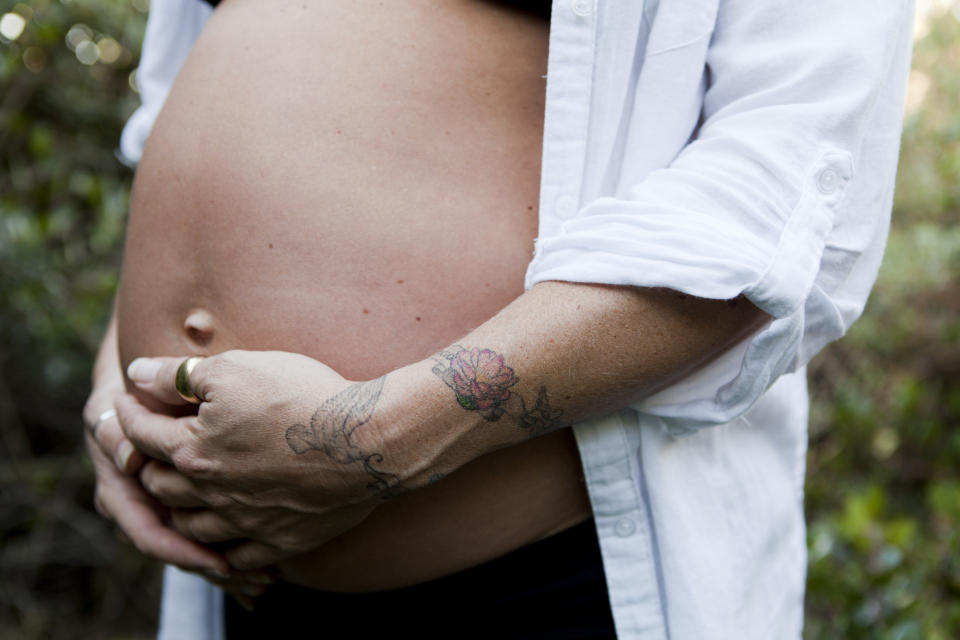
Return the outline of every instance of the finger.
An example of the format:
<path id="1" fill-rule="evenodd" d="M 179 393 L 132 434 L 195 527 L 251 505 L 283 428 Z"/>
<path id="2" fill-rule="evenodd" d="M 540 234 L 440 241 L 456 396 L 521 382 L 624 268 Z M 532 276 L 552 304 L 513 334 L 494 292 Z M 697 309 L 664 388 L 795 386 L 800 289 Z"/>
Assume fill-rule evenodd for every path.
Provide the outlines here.
<path id="1" fill-rule="evenodd" d="M 154 497 L 157 501 L 167 507 L 189 508 L 206 507 L 210 506 L 202 497 L 201 492 L 191 480 L 166 463 L 156 460 L 152 460 L 145 465 L 140 473 L 140 481 L 147 493 Z"/>
<path id="2" fill-rule="evenodd" d="M 188 356 L 173 358 L 169 357 L 139 358 L 131 362 L 127 370 L 127 374 L 137 387 L 165 403 L 173 405 L 179 405 L 190 404 L 178 392 L 176 388 L 176 374 L 178 369 Z M 189 377 L 190 386 L 196 395 L 201 399 L 207 397 L 202 393 L 204 380 L 203 369 L 207 368 L 208 358 L 204 358 L 195 365 Z"/>
<path id="3" fill-rule="evenodd" d="M 237 594 L 235 593 L 231 596 L 249 613 L 253 613 L 255 607 L 253 598 L 249 596 L 242 594 Z"/>
<path id="4" fill-rule="evenodd" d="M 113 459 L 120 470 L 128 474 L 136 473 L 145 460 L 144 456 L 133 447 L 123 434 L 116 416 L 114 400 L 125 393 L 121 383 L 102 385 L 94 390 L 83 409 L 83 418 L 88 434 L 92 436 L 101 450 L 109 457 Z"/>
<path id="5" fill-rule="evenodd" d="M 96 503 L 99 511 L 108 519 L 114 521 L 135 546 L 147 556 L 169 563 L 200 570 L 227 575 L 229 567 L 223 556 L 198 543 L 188 539 L 176 531 L 164 525 L 160 516 L 160 507 L 142 488 L 136 480 L 120 473 L 95 446 L 91 451 L 97 473 L 97 488 Z"/>
<path id="6" fill-rule="evenodd" d="M 205 543 L 214 543 L 240 539 L 242 535 L 233 525 L 209 509 L 190 510 L 180 509 L 174 509 L 171 513 L 171 522 L 174 528 L 188 538 Z"/>
<path id="7" fill-rule="evenodd" d="M 275 568 L 268 568 L 249 571 L 231 570 L 230 574 L 226 576 L 208 573 L 202 573 L 205 579 L 209 581 L 225 588 L 240 587 L 255 585 L 267 587 L 274 584 L 278 581 L 279 575 Z"/>
<path id="8" fill-rule="evenodd" d="M 126 394 L 116 399 L 115 404 L 118 419 L 123 432 L 135 448 L 153 458 L 167 462 L 171 462 L 182 441 L 184 425 L 191 417 L 176 418 L 166 415 L 152 412 L 141 404 L 132 395 Z"/>
<path id="9" fill-rule="evenodd" d="M 250 598 L 256 598 L 264 594 L 269 587 L 265 585 L 237 581 L 225 582 L 208 578 L 208 581 L 217 586 L 227 593 L 233 596 L 244 596 Z"/>
<path id="10" fill-rule="evenodd" d="M 222 589 L 231 595 L 240 594 L 255 598 L 265 593 L 267 589 L 277 581 L 277 576 L 267 571 L 260 570 L 249 572 L 233 571 L 227 576 L 219 575 L 206 572 L 198 572 L 204 579 Z"/>
<path id="11" fill-rule="evenodd" d="M 289 555 L 274 547 L 260 542 L 247 541 L 225 552 L 226 559 L 232 569 L 241 571 L 259 569 L 272 565 Z"/>
<path id="12" fill-rule="evenodd" d="M 100 448 L 114 463 L 121 472 L 130 475 L 135 474 L 146 461 L 146 457 L 134 447 L 133 443 L 125 437 L 118 419 L 115 414 L 99 421 L 90 432 Z"/>

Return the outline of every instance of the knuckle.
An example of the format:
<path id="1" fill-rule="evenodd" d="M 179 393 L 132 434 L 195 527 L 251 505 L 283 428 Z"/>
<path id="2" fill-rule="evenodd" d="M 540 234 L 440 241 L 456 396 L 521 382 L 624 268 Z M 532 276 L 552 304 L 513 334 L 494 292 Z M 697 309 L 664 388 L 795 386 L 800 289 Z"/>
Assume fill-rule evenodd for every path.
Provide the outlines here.
<path id="1" fill-rule="evenodd" d="M 193 514 L 189 515 L 181 513 L 174 512 L 172 519 L 175 529 L 188 538 L 201 542 L 208 542 L 208 536 L 199 516 Z"/>
<path id="2" fill-rule="evenodd" d="M 206 359 L 203 363 L 203 377 L 207 380 L 208 384 L 217 382 L 227 375 L 231 369 L 235 366 L 236 351 L 228 351 L 222 353 L 217 356 Z"/>
<path id="3" fill-rule="evenodd" d="M 269 557 L 271 554 L 266 553 L 266 549 L 263 545 L 257 544 L 249 544 L 241 547 L 237 548 L 229 558 L 229 562 L 235 569 L 244 570 L 250 570 L 259 568 L 271 563 Z"/>
<path id="4" fill-rule="evenodd" d="M 92 396 L 86 401 L 82 411 L 82 418 L 85 425 L 88 429 L 92 427 L 98 415 L 94 406 L 94 400 Z"/>
<path id="5" fill-rule="evenodd" d="M 212 492 L 205 497 L 205 502 L 211 509 L 218 512 L 229 511 L 232 506 L 233 508 L 236 504 L 232 499 L 222 492 Z"/>
<path id="6" fill-rule="evenodd" d="M 185 448 L 180 448 L 172 455 L 172 461 L 177 470 L 189 477 L 200 478 L 205 478 L 210 476 L 214 468 L 213 462 L 209 459 Z"/>
<path id="7" fill-rule="evenodd" d="M 304 550 L 303 540 L 295 534 L 288 531 L 277 533 L 274 537 L 273 543 L 275 547 L 286 554 L 297 553 Z"/>

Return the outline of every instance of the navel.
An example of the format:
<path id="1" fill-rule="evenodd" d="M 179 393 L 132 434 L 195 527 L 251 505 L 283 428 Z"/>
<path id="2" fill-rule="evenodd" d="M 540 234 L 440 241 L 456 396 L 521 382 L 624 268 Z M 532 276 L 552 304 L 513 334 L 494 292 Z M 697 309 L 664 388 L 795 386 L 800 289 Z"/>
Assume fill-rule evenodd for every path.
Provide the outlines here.
<path id="1" fill-rule="evenodd" d="M 205 309 L 193 309 L 188 314 L 184 321 L 183 326 L 185 332 L 190 341 L 199 346 L 206 346 L 212 341 L 215 331 L 215 323 L 213 314 Z"/>

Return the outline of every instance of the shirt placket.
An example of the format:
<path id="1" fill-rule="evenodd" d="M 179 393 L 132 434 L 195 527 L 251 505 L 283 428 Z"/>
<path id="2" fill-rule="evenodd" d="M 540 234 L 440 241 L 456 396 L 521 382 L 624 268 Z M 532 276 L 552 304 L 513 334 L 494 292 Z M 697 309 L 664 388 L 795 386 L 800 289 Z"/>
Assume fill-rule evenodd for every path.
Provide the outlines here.
<path id="1" fill-rule="evenodd" d="M 554 0 L 551 20 L 547 79 L 541 180 L 539 237 L 544 238 L 560 235 L 562 223 L 575 217 L 581 205 L 580 201 L 586 153 L 595 48 L 597 0 Z"/>

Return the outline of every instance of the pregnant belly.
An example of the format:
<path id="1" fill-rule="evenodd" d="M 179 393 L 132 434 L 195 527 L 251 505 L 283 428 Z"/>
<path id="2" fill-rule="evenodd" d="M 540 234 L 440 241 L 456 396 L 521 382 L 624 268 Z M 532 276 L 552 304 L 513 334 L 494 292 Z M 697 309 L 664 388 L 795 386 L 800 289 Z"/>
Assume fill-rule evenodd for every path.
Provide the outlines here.
<path id="1" fill-rule="evenodd" d="M 536 229 L 547 23 L 529 14 L 479 0 L 376 2 L 307 2 L 264 5 L 253 0 L 227 0 L 216 10 L 183 67 L 150 136 L 135 181 L 118 307 L 120 351 L 123 366 L 137 356 L 211 354 L 234 348 L 287 350 L 313 356 L 353 380 L 367 380 L 432 354 L 486 320 L 520 293 Z M 435 484 L 384 504 L 360 526 L 305 557 L 280 567 L 290 581 L 327 590 L 372 590 L 411 584 L 472 566 L 583 520 L 590 514 L 577 453 L 569 429 L 477 460 Z"/>

